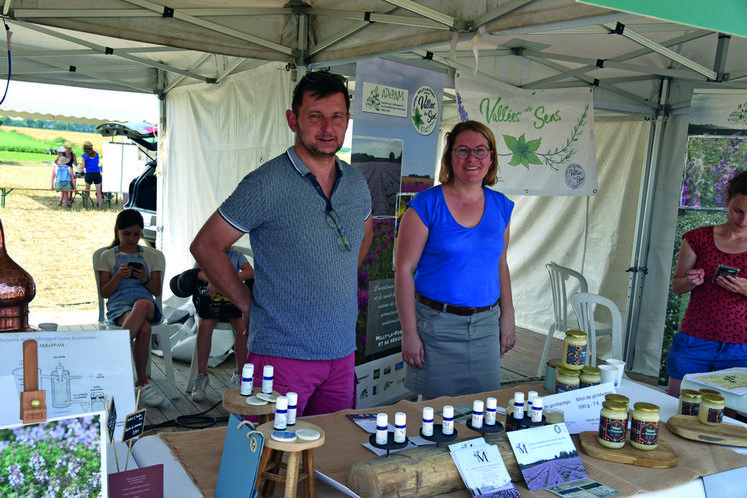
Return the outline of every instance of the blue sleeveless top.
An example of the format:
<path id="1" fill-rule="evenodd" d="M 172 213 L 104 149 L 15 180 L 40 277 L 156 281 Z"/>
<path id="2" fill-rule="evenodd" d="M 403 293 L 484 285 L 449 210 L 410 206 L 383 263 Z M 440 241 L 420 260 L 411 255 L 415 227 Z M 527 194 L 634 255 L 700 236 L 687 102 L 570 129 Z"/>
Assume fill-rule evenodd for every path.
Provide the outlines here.
<path id="1" fill-rule="evenodd" d="M 458 224 L 451 214 L 446 203 L 441 185 L 420 192 L 407 206 L 414 209 L 429 231 L 428 238 L 414 275 L 416 292 L 425 297 L 454 305 L 480 307 L 493 305 L 500 297 L 499 270 L 499 261 L 504 248 L 504 232 L 509 223 L 514 203 L 503 194 L 483 186 L 485 205 L 483 216 L 477 226 L 469 229 Z"/>

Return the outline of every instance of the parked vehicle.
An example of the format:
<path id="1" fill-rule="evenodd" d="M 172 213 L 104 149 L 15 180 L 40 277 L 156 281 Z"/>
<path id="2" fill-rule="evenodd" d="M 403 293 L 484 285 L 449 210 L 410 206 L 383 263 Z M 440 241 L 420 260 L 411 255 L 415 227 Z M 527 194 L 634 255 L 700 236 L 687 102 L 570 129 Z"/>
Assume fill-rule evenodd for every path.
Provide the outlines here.
<path id="1" fill-rule="evenodd" d="M 157 180 L 155 174 L 157 166 L 157 160 L 156 153 L 158 146 L 157 130 L 151 123 L 123 123 L 109 122 L 97 126 L 96 131 L 105 137 L 114 136 L 125 136 L 137 144 L 142 152 L 149 158 L 144 170 L 134 179 L 130 182 L 128 192 L 128 199 L 124 207 L 138 210 L 142 214 L 144 221 L 144 228 L 143 239 L 151 246 L 155 245 L 157 230 Z"/>

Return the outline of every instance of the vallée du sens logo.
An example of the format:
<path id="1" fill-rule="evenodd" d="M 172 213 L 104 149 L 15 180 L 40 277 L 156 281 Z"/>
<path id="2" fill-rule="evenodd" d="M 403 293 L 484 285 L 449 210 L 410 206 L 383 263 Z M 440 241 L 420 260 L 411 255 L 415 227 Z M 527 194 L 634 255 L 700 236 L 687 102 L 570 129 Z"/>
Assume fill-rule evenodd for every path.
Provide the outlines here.
<path id="1" fill-rule="evenodd" d="M 412 102 L 410 115 L 413 125 L 418 133 L 425 136 L 431 134 L 436 127 L 439 120 L 439 115 L 438 100 L 435 91 L 431 88 L 426 86 L 422 86 L 415 92 Z"/>

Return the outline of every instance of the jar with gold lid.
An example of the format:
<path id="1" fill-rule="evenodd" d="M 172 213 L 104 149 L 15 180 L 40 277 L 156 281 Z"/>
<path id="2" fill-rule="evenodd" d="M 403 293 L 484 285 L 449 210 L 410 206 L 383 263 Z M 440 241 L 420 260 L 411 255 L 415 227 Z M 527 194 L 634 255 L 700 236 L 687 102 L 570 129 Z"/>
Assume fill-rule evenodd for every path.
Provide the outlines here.
<path id="1" fill-rule="evenodd" d="M 725 404 L 725 398 L 719 394 L 714 394 L 706 393 L 701 395 L 701 401 L 698 416 L 698 420 L 705 425 L 716 426 L 722 423 Z"/>
<path id="2" fill-rule="evenodd" d="M 554 393 L 566 392 L 578 389 L 580 384 L 579 371 L 570 369 L 561 366 L 556 372 L 556 376 Z"/>
<path id="3" fill-rule="evenodd" d="M 601 409 L 598 436 L 599 443 L 603 446 L 612 449 L 622 448 L 625 444 L 628 417 L 627 410 L 627 404 L 618 403 L 613 401 L 604 401 L 602 411 Z"/>
<path id="4" fill-rule="evenodd" d="M 564 339 L 563 348 L 563 355 L 561 359 L 561 367 L 574 370 L 581 370 L 586 361 L 587 345 L 587 334 L 582 331 L 573 329 L 567 331 Z"/>
<path id="5" fill-rule="evenodd" d="M 628 406 L 630 401 L 628 397 L 621 394 L 613 393 L 609 393 L 605 395 L 605 401 L 611 401 L 624 404 L 626 407 Z"/>
<path id="6" fill-rule="evenodd" d="M 582 388 L 598 385 L 601 383 L 600 369 L 596 367 L 590 366 L 583 366 L 580 372 L 580 382 L 579 387 Z"/>
<path id="7" fill-rule="evenodd" d="M 679 409 L 678 413 L 682 415 L 693 416 L 698 416 L 702 395 L 699 391 L 690 389 L 683 389 L 680 391 L 679 402 Z"/>
<path id="8" fill-rule="evenodd" d="M 645 402 L 634 403 L 634 407 L 631 413 L 631 428 L 630 441 L 632 446 L 638 449 L 649 451 L 656 449 L 658 443 L 660 410 L 657 405 Z"/>

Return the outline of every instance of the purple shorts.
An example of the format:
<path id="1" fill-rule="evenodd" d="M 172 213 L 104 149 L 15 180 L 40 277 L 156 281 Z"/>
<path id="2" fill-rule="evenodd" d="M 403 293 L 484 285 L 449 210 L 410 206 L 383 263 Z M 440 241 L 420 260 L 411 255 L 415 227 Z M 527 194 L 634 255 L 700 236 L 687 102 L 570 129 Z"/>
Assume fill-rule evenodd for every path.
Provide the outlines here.
<path id="1" fill-rule="evenodd" d="M 341 410 L 355 408 L 357 403 L 356 392 L 356 382 L 353 353 L 344 358 L 332 360 L 298 360 L 257 354 L 250 352 L 246 362 L 254 364 L 254 375 L 253 382 L 255 386 L 261 386 L 264 365 L 272 365 L 274 369 L 273 390 L 283 395 L 295 391 L 298 395 L 297 416 L 307 416 L 331 413 Z"/>

